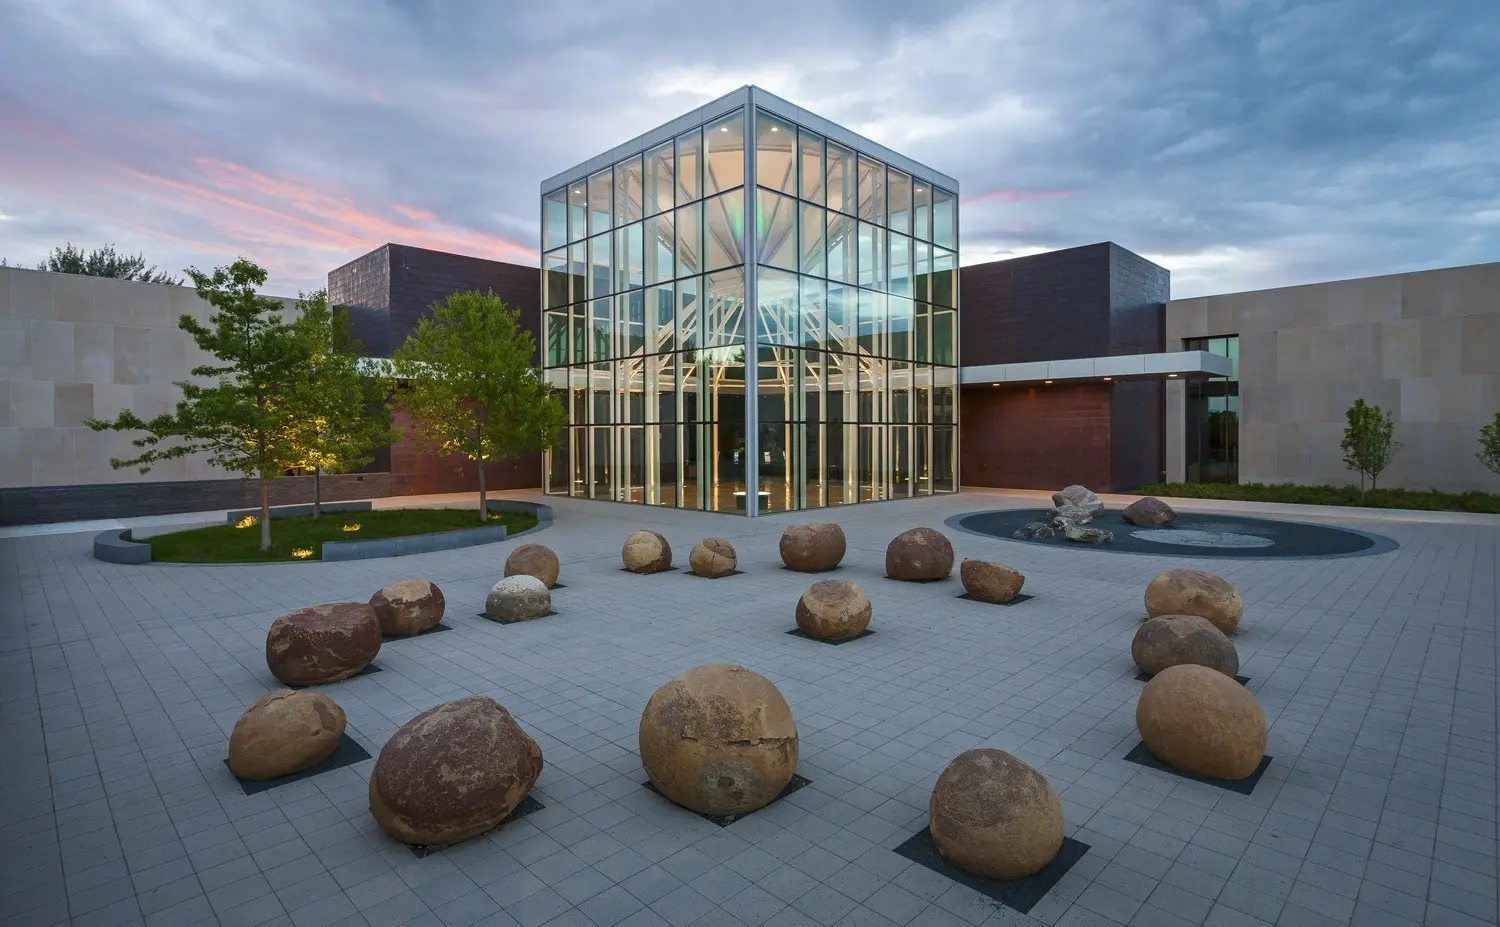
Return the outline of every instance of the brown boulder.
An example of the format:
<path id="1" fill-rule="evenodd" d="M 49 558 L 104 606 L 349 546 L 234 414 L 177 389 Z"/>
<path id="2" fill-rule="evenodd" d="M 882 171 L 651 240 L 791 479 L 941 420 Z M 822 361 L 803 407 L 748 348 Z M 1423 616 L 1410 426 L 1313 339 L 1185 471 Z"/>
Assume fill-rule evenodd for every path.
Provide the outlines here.
<path id="1" fill-rule="evenodd" d="M 1145 593 L 1144 600 L 1148 618 L 1166 615 L 1195 615 L 1205 618 L 1226 635 L 1236 633 L 1244 608 L 1243 601 L 1233 586 L 1218 576 L 1203 571 L 1188 569 L 1174 569 L 1161 574 L 1151 581 Z"/>
<path id="2" fill-rule="evenodd" d="M 786 566 L 790 569 L 803 572 L 823 572 L 833 570 L 838 566 L 846 552 L 846 539 L 841 527 L 834 523 L 811 523 L 790 526 L 784 530 L 779 543 L 780 554 Z"/>
<path id="3" fill-rule="evenodd" d="M 1062 846 L 1065 834 L 1064 812 L 1058 795 L 1043 775 L 1005 751 L 987 748 L 969 750 L 953 760 L 939 777 L 930 798 L 930 833 L 940 853 L 950 863 L 966 873 L 994 879 L 1018 879 L 1034 874 L 1051 862 Z"/>
<path id="4" fill-rule="evenodd" d="M 1266 720 L 1257 699 L 1249 690 L 1221 672 L 1198 665 L 1182 664 L 1167 668 L 1153 677 L 1140 693 L 1136 713 L 1137 727 L 1146 746 L 1156 758 L 1175 769 L 1211 778 L 1237 780 L 1253 774 L 1263 757 L 1267 742 Z"/>
<path id="5" fill-rule="evenodd" d="M 542 581 L 549 588 L 557 583 L 560 570 L 559 560 L 554 552 L 544 545 L 536 543 L 528 543 L 520 546 L 512 551 L 505 562 L 503 576 L 530 575 Z"/>
<path id="6" fill-rule="evenodd" d="M 966 592 L 971 598 L 984 602 L 1002 604 L 1014 601 L 1021 591 L 1025 578 L 1019 571 L 1002 564 L 966 558 L 960 564 L 960 578 Z"/>
<path id="7" fill-rule="evenodd" d="M 281 690 L 266 695 L 251 705 L 236 723 L 229 739 L 228 760 L 231 771 L 240 780 L 268 780 L 288 775 L 316 765 L 333 754 L 346 727 L 346 713 L 331 699 L 322 693 Z"/>
<path id="8" fill-rule="evenodd" d="M 1144 497 L 1127 506 L 1122 512 L 1123 520 L 1133 525 L 1145 527 L 1158 527 L 1174 525 L 1177 520 L 1177 513 L 1166 503 L 1154 497 Z"/>
<path id="9" fill-rule="evenodd" d="M 477 696 L 447 702 L 420 714 L 399 728 L 379 753 L 369 781 L 370 808 L 378 824 L 390 835 L 410 845 L 436 845 L 457 842 L 492 829 L 502 823 L 528 793 L 543 768 L 542 750 L 503 707 L 487 697 Z"/>
<path id="10" fill-rule="evenodd" d="M 733 547 L 726 539 L 711 537 L 702 540 L 695 545 L 690 553 L 690 565 L 693 573 L 699 576 L 709 578 L 719 578 L 729 576 L 735 571 L 737 564 L 737 556 Z"/>
<path id="11" fill-rule="evenodd" d="M 1239 661 L 1235 645 L 1208 620 L 1195 615 L 1164 615 L 1146 620 L 1136 632 L 1131 647 L 1132 657 L 1139 668 L 1148 675 L 1154 675 L 1171 666 L 1189 664 L 1208 667 L 1233 678 L 1238 673 Z"/>
<path id="12" fill-rule="evenodd" d="M 824 580 L 815 583 L 804 592 L 798 602 L 795 613 L 798 628 L 808 637 L 820 640 L 846 640 L 859 636 L 869 625 L 872 614 L 872 605 L 867 595 L 853 582 L 842 580 Z"/>
<path id="13" fill-rule="evenodd" d="M 644 768 L 654 786 L 668 799 L 694 812 L 717 815 L 749 814 L 777 799 L 796 771 L 799 741 L 791 710 L 777 688 L 766 678 L 740 666 L 708 665 L 690 669 L 657 689 L 642 714 L 639 731 L 639 750 Z"/>
<path id="14" fill-rule="evenodd" d="M 623 545 L 622 556 L 626 569 L 634 573 L 647 574 L 657 573 L 671 569 L 672 554 L 670 546 L 666 538 L 658 532 L 647 530 L 640 530 L 631 534 Z"/>
<path id="15" fill-rule="evenodd" d="M 890 578 L 909 581 L 927 581 L 941 579 L 950 575 L 954 559 L 954 553 L 950 542 L 942 533 L 928 527 L 920 527 L 900 534 L 889 543 L 886 555 L 886 573 Z"/>
<path id="16" fill-rule="evenodd" d="M 436 585 L 424 580 L 406 579 L 386 585 L 371 598 L 370 603 L 376 614 L 383 636 L 400 637 L 415 635 L 434 627 L 441 621 L 445 610 L 445 600 L 441 591 Z"/>
<path id="17" fill-rule="evenodd" d="M 366 603 L 330 603 L 303 608 L 275 620 L 268 631 L 266 643 L 267 664 L 276 678 L 287 685 L 306 686 L 338 681 L 358 674 L 377 656 L 381 645 L 381 627 L 374 608 Z"/>

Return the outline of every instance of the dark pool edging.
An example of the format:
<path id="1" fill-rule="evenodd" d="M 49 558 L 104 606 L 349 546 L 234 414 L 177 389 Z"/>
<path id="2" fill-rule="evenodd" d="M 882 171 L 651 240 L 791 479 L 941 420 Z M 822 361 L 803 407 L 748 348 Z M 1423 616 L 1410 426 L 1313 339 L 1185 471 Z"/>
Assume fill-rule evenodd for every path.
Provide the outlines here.
<path id="1" fill-rule="evenodd" d="M 964 522 L 977 517 L 1028 513 L 1041 520 L 1041 509 L 1029 508 L 994 509 L 956 514 L 944 520 L 945 526 L 976 536 L 1039 548 L 1096 550 L 1121 555 L 1207 559 L 1300 560 L 1315 559 L 1337 559 L 1378 555 L 1396 551 L 1401 546 L 1392 538 L 1354 528 L 1297 521 L 1220 513 L 1180 512 L 1179 516 L 1202 516 L 1210 518 L 1254 522 L 1266 522 L 1274 525 L 1342 532 L 1362 537 L 1370 542 L 1370 546 L 1359 550 L 1328 553 L 1295 553 L 1257 552 L 1268 548 L 1196 548 L 1185 545 L 1155 545 L 1145 548 L 1124 548 L 1111 543 L 1093 544 L 1020 539 L 967 526 Z M 1128 532 L 1136 526 L 1115 524 L 1119 511 L 1107 511 L 1090 525 L 1117 531 L 1122 527 Z"/>
<path id="2" fill-rule="evenodd" d="M 499 542 L 551 526 L 554 512 L 550 505 L 512 500 L 488 500 L 486 508 L 491 514 L 524 514 L 537 518 L 536 527 L 512 534 L 502 525 L 362 541 L 324 541 L 321 550 L 321 561 L 333 562 L 383 558 L 456 549 Z M 150 543 L 128 539 L 129 529 L 110 529 L 96 535 L 93 542 L 93 557 L 104 562 L 132 565 L 152 563 Z M 319 562 L 310 560 L 243 563 L 175 563 L 162 565 L 185 566 L 260 566 L 302 562 Z"/>

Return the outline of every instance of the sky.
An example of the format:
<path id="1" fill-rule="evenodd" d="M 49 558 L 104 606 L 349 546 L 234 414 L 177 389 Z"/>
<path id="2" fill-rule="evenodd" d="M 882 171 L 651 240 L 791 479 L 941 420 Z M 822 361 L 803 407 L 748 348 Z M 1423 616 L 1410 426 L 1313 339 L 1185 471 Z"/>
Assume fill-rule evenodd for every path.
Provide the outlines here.
<path id="1" fill-rule="evenodd" d="M 961 180 L 963 264 L 1112 240 L 1169 268 L 1177 298 L 1500 259 L 1500 5 L 1490 0 L 1007 0 L 996 2 L 818 0 L 491 0 L 4 0 L 0 15 L 0 258 L 31 267 L 55 245 L 112 243 L 172 272 L 250 257 L 270 270 L 267 291 L 288 296 L 325 285 L 327 271 L 389 241 L 535 265 L 539 181 L 750 82 Z"/>

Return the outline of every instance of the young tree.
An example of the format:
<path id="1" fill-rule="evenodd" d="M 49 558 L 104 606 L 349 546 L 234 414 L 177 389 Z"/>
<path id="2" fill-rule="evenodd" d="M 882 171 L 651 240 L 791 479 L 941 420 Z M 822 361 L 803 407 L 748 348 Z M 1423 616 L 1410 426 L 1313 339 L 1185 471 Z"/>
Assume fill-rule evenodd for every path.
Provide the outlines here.
<path id="1" fill-rule="evenodd" d="M 321 516 L 321 473 L 344 473 L 372 461 L 376 449 L 389 446 L 400 434 L 391 428 L 383 381 L 360 370 L 361 344 L 354 338 L 346 308 L 329 306 L 325 290 L 299 297 L 296 329 L 307 342 L 309 358 L 297 396 L 292 438 L 300 453 L 298 468 L 314 472 L 314 517 Z"/>
<path id="2" fill-rule="evenodd" d="M 213 465 L 260 481 L 261 550 L 271 547 L 269 482 L 300 461 L 294 423 L 298 414 L 296 401 L 311 357 L 307 339 L 283 313 L 283 303 L 255 292 L 267 280 L 267 272 L 244 257 L 207 275 L 189 268 L 199 296 L 213 307 L 206 326 L 188 315 L 181 316 L 178 327 L 190 334 L 199 347 L 215 357 L 219 363 L 195 367 L 190 374 L 212 384 L 189 381 L 175 383 L 183 393 L 174 410 L 144 421 L 131 410 L 122 411 L 113 421 L 91 420 L 86 423 L 92 430 L 147 431 L 131 443 L 142 452 L 129 460 L 110 459 L 115 469 L 136 466 L 145 474 L 156 463 L 205 452 Z"/>
<path id="3" fill-rule="evenodd" d="M 46 259 L 37 265 L 38 270 L 131 280 L 142 282 L 177 285 L 183 283 L 182 279 L 159 270 L 154 264 L 148 268 L 142 254 L 129 255 L 119 253 L 112 243 L 88 252 L 74 246 L 70 242 L 64 247 L 55 247 Z"/>
<path id="4" fill-rule="evenodd" d="M 1363 499 L 1365 476 L 1369 477 L 1371 490 L 1375 489 L 1379 473 L 1385 469 L 1402 445 L 1393 439 L 1394 423 L 1390 414 L 1382 410 L 1379 405 L 1368 404 L 1360 397 L 1346 412 L 1347 425 L 1340 445 L 1345 466 L 1360 474 L 1360 492 Z"/>
<path id="5" fill-rule="evenodd" d="M 1497 412 L 1492 422 L 1481 427 L 1479 441 L 1481 450 L 1476 456 L 1480 463 L 1493 472 L 1500 476 L 1500 412 Z"/>
<path id="6" fill-rule="evenodd" d="M 487 520 L 484 464 L 488 461 L 546 449 L 567 421 L 567 412 L 530 360 L 535 346 L 531 335 L 517 325 L 518 315 L 494 295 L 470 291 L 450 295 L 444 304 L 434 304 L 432 317 L 422 320 L 393 357 L 395 378 L 407 386 L 401 396 L 420 436 L 446 453 L 458 453 L 476 462 L 479 486 L 479 521 Z"/>

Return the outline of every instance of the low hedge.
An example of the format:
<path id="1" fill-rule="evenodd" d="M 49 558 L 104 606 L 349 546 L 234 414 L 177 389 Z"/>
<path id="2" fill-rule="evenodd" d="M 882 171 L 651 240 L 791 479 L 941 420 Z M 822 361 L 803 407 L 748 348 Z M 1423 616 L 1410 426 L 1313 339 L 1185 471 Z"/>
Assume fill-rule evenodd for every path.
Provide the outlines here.
<path id="1" fill-rule="evenodd" d="M 1412 510 L 1447 511 L 1500 514 L 1500 494 L 1472 491 L 1461 493 L 1447 493 L 1436 490 L 1418 491 L 1399 489 L 1369 490 L 1361 494 L 1357 486 L 1347 485 L 1342 487 L 1252 483 L 1240 484 L 1198 483 L 1165 483 L 1143 485 L 1135 490 L 1136 494 L 1169 497 L 1319 505 L 1331 505 Z"/>

